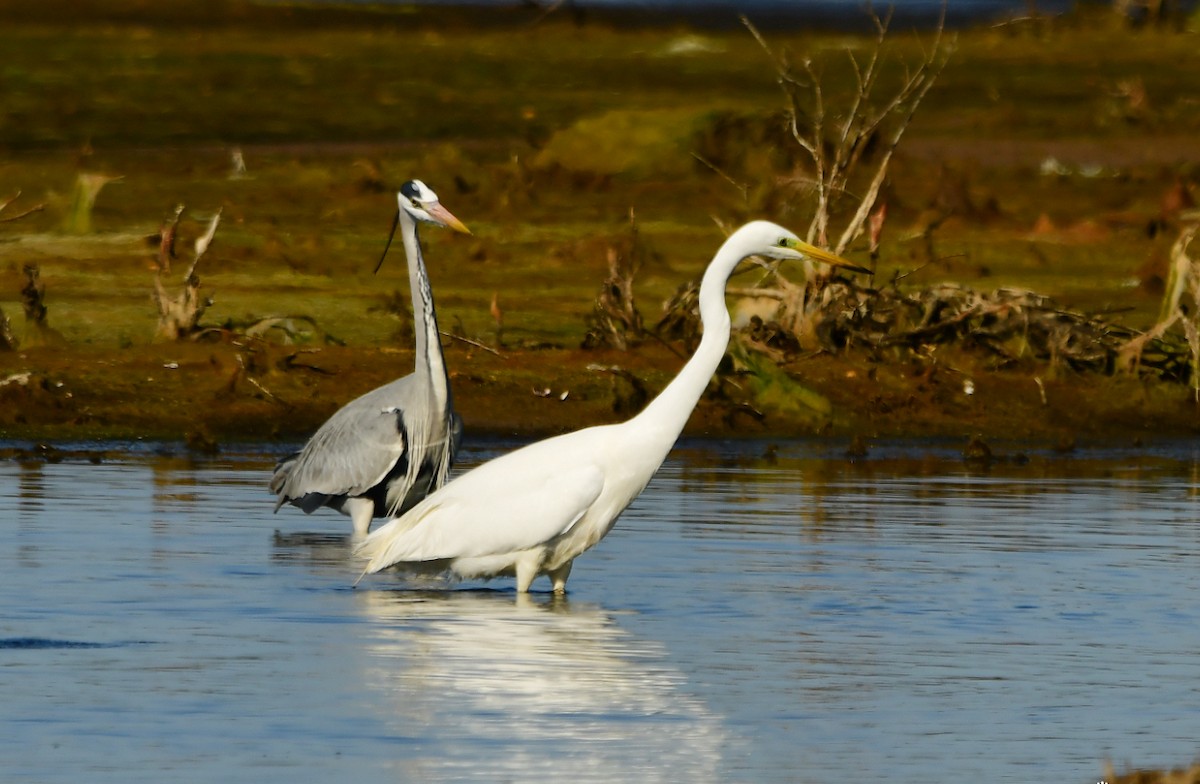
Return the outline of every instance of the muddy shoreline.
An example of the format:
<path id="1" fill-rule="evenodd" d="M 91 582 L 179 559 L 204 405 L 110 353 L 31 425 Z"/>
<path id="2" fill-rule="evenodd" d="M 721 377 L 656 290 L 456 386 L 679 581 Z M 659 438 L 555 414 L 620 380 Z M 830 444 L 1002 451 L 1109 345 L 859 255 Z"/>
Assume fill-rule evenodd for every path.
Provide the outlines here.
<path id="1" fill-rule="evenodd" d="M 158 440 L 183 441 L 204 452 L 226 442 L 295 443 L 305 439 L 342 404 L 397 375 L 411 364 L 411 351 L 334 347 L 299 352 L 293 347 L 264 345 L 253 355 L 236 346 L 192 344 L 115 351 L 33 350 L 7 357 L 0 381 L 0 440 L 38 442 Z M 932 363 L 884 364 L 852 352 L 838 356 L 819 354 L 800 359 L 788 369 L 803 386 L 830 402 L 829 410 L 757 411 L 741 398 L 738 374 L 718 374 L 684 430 L 689 437 L 781 439 L 818 437 L 866 444 L 872 439 L 933 438 L 966 442 L 977 439 L 1060 449 L 1091 443 L 1131 445 L 1198 435 L 1200 426 L 1196 407 L 1185 385 L 1129 377 L 1047 372 L 1047 367 L 1018 371 L 988 369 L 969 353 L 949 353 Z M 628 418 L 671 379 L 683 362 L 662 346 L 649 344 L 630 352 L 567 349 L 507 350 L 499 353 L 446 346 L 453 393 L 469 436 L 529 439 Z"/>

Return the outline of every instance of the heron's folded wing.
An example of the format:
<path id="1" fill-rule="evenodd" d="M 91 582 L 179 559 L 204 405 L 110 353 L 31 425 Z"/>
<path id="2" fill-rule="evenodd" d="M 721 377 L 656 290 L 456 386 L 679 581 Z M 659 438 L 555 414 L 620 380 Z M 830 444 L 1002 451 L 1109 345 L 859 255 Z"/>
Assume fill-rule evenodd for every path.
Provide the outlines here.
<path id="1" fill-rule="evenodd" d="M 339 411 L 320 428 L 296 458 L 281 489 L 285 497 L 296 498 L 311 493 L 354 496 L 363 494 L 381 481 L 405 455 L 408 445 L 399 414 L 376 405 L 353 408 L 358 400 Z"/>

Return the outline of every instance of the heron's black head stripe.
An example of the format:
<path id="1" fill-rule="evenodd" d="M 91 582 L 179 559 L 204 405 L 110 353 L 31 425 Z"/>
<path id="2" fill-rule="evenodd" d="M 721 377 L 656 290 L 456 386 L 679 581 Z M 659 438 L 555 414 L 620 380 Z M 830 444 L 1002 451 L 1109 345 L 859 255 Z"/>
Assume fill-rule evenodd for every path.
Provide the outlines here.
<path id="1" fill-rule="evenodd" d="M 419 198 L 420 194 L 415 182 L 411 180 L 404 183 L 400 188 L 400 193 L 407 199 Z"/>

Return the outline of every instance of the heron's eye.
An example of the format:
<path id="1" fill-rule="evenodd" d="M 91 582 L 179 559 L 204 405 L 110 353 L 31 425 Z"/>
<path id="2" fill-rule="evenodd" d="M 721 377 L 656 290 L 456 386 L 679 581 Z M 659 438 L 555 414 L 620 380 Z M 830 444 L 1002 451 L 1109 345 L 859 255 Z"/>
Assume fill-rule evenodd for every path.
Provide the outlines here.
<path id="1" fill-rule="evenodd" d="M 412 206 L 417 209 L 421 209 L 422 207 L 419 198 L 414 197 L 409 200 Z"/>

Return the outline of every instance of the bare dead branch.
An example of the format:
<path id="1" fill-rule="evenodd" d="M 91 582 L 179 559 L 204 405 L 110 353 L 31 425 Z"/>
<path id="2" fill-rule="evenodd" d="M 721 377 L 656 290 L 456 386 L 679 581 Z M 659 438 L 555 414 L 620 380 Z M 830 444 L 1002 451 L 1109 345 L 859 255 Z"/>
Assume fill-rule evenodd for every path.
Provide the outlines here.
<path id="1" fill-rule="evenodd" d="M 173 341 L 194 337 L 200 330 L 199 321 L 206 309 L 213 304 L 213 299 L 200 296 L 200 279 L 195 273 L 196 267 L 212 243 L 221 215 L 220 208 L 211 218 L 205 232 L 195 241 L 193 259 L 183 279 L 182 290 L 175 296 L 167 291 L 165 278 L 170 268 L 170 259 L 173 255 L 177 225 L 184 210 L 184 205 L 178 205 L 173 217 L 165 224 L 161 233 L 154 284 L 153 298 L 159 311 L 157 335 L 160 339 Z"/>
<path id="2" fill-rule="evenodd" d="M 14 351 L 19 347 L 19 343 L 12 329 L 11 323 L 9 319 L 0 308 L 0 352 Z"/>
<path id="3" fill-rule="evenodd" d="M 740 15 L 739 19 L 758 43 L 768 57 L 772 62 L 773 67 L 776 72 L 782 75 L 788 73 L 787 61 L 777 55 L 758 30 L 745 15 Z"/>
<path id="4" fill-rule="evenodd" d="M 26 283 L 20 292 L 26 327 L 23 344 L 27 347 L 65 344 L 63 336 L 48 324 L 48 309 L 45 303 L 45 295 L 46 287 L 40 276 L 40 267 L 37 263 L 24 264 L 23 271 L 26 277 Z"/>
<path id="5" fill-rule="evenodd" d="M 18 220 L 36 212 L 42 211 L 45 207 L 45 203 L 40 203 L 17 214 L 9 216 L 0 217 L 0 222 L 10 222 Z M 19 198 L 22 192 L 18 189 L 14 195 L 5 200 L 0 201 L 0 214 Z"/>
<path id="6" fill-rule="evenodd" d="M 0 222 L 10 222 L 15 221 L 37 212 L 44 210 L 46 204 L 42 203 L 34 206 L 20 213 L 2 218 L 0 218 Z"/>
<path id="7" fill-rule="evenodd" d="M 207 251 L 212 242 L 221 217 L 222 209 L 218 208 L 217 212 L 211 218 L 206 232 L 201 236 L 195 240 L 194 249 L 194 258 L 192 264 L 188 269 L 187 277 L 191 278 L 199 261 Z"/>
<path id="8" fill-rule="evenodd" d="M 748 200 L 749 186 L 738 182 L 714 164 L 693 151 L 692 155 L 697 161 L 728 182 L 742 194 L 743 201 Z"/>
<path id="9" fill-rule="evenodd" d="M 896 120 L 896 126 L 885 141 L 869 186 L 836 244 L 840 253 L 861 233 L 886 178 L 892 155 L 919 105 L 948 62 L 950 50 L 943 42 L 945 7 L 931 46 L 924 51 L 918 67 L 910 71 L 906 66 L 903 84 L 875 110 L 869 108 L 877 99 L 878 78 L 882 70 L 882 56 L 892 16 L 871 15 L 876 31 L 871 51 L 864 61 L 847 52 L 857 87 L 849 97 L 845 114 L 837 122 L 833 137 L 827 140 L 828 110 L 820 76 L 811 60 L 805 60 L 799 65 L 807 79 L 795 78 L 796 71 L 782 54 L 775 51 L 757 28 L 743 16 L 742 22 L 769 58 L 788 103 L 790 135 L 812 161 L 817 205 L 807 232 L 807 240 L 824 246 L 829 244 L 830 223 L 836 203 L 849 193 L 848 184 L 861 167 L 862 157 L 880 132 L 885 121 Z"/>
<path id="10" fill-rule="evenodd" d="M 1116 360 L 1116 368 L 1135 375 L 1139 372 L 1143 354 L 1152 342 L 1160 339 L 1181 316 L 1179 312 L 1175 314 L 1157 324 L 1149 330 L 1128 340 L 1125 344 L 1118 349 Z"/>
<path id="11" fill-rule="evenodd" d="M 472 346 L 486 351 L 498 357 L 505 357 L 499 351 L 483 343 L 452 332 L 443 331 L 439 331 L 442 336 L 465 343 Z"/>
<path id="12" fill-rule="evenodd" d="M 160 230 L 159 239 L 159 252 L 156 260 L 160 273 L 166 273 L 170 271 L 171 260 L 176 258 L 175 246 L 176 234 L 179 221 L 184 209 L 184 204 L 178 204 L 175 209 L 172 217 L 165 222 Z"/>
<path id="13" fill-rule="evenodd" d="M 623 350 L 640 341 L 646 333 L 642 316 L 636 305 L 633 290 L 633 280 L 649 253 L 640 237 L 632 209 L 629 218 L 629 233 L 627 238 L 609 246 L 607 250 L 608 275 L 597 298 L 592 314 L 589 318 L 589 328 L 582 345 L 586 348 L 608 346 Z"/>

